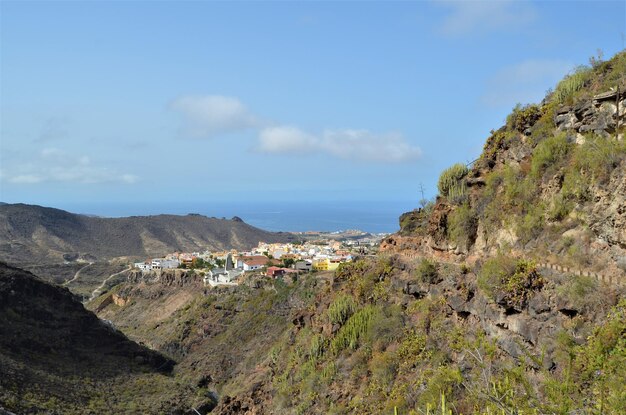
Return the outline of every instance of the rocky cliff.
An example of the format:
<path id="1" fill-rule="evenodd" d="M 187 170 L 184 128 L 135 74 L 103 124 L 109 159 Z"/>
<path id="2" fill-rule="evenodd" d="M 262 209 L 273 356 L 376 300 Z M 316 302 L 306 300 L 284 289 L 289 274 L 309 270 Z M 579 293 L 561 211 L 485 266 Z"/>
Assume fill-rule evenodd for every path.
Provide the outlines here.
<path id="1" fill-rule="evenodd" d="M 626 280 L 626 144 L 624 137 L 626 118 L 626 56 L 623 52 L 607 62 L 568 77 L 539 105 L 518 106 L 508 118 L 506 125 L 491 134 L 479 159 L 455 178 L 453 191 L 440 192 L 435 202 L 425 209 L 406 213 L 400 219 L 401 231 L 382 243 L 382 251 L 402 253 L 416 252 L 452 261 L 471 262 L 507 249 L 514 255 L 529 257 L 580 270 L 587 270 L 616 275 L 615 281 Z M 440 181 L 450 178 L 450 170 L 443 173 Z M 575 88 L 570 85 L 576 80 Z"/>

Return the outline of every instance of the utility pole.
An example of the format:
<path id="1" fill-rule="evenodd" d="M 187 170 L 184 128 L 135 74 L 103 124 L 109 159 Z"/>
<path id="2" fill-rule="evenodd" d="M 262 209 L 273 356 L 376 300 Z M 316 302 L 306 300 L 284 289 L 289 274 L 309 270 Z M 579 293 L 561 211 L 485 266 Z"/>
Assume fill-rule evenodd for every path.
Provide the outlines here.
<path id="1" fill-rule="evenodd" d="M 427 202 L 424 195 L 424 187 L 422 183 L 420 182 L 419 186 L 419 190 L 421 195 L 421 199 L 419 201 L 420 204 L 422 209 L 426 207 Z"/>

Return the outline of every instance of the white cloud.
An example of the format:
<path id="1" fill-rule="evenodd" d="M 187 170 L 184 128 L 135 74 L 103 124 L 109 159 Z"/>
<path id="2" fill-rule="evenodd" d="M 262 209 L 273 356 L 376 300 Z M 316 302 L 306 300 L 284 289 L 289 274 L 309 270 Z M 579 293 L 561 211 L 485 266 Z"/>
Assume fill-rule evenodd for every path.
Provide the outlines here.
<path id="1" fill-rule="evenodd" d="M 505 67 L 500 70 L 487 82 L 486 91 L 482 98 L 483 103 L 493 107 L 504 106 L 512 106 L 519 102 L 524 103 L 539 102 L 544 97 L 547 90 L 555 85 L 574 66 L 569 62 L 556 59 L 535 59 L 521 62 L 517 64 Z"/>
<path id="2" fill-rule="evenodd" d="M 45 148 L 40 151 L 33 162 L 17 164 L 6 170 L 3 170 L 0 179 L 9 183 L 18 184 L 35 184 L 47 182 L 63 182 L 88 184 L 110 182 L 134 183 L 138 180 L 137 176 L 126 173 L 121 173 L 108 168 L 93 165 L 89 157 L 82 155 L 75 155 L 56 148 Z"/>
<path id="3" fill-rule="evenodd" d="M 421 154 L 420 148 L 411 145 L 400 133 L 375 134 L 363 129 L 324 130 L 321 134 L 312 134 L 295 126 L 279 125 L 268 126 L 268 122 L 253 114 L 238 98 L 214 95 L 206 96 L 184 96 L 172 101 L 170 108 L 179 112 L 184 116 L 189 134 L 198 137 L 210 137 L 223 133 L 252 129 L 258 131 L 258 143 L 255 150 L 262 153 L 273 154 L 295 154 L 318 153 L 326 154 L 339 158 L 365 161 L 395 163 L 416 160 Z"/>
<path id="4" fill-rule="evenodd" d="M 312 151 L 320 144 L 318 138 L 301 130 L 296 127 L 288 126 L 278 126 L 276 127 L 271 127 L 261 130 L 259 137 L 259 151 L 267 153 L 304 153 Z"/>
<path id="5" fill-rule="evenodd" d="M 170 108 L 182 114 L 185 121 L 185 126 L 189 134 L 196 137 L 211 137 L 218 134 L 245 130 L 259 126 L 260 122 L 237 98 L 217 95 L 208 95 L 206 96 L 183 96 L 176 99 L 170 104 Z"/>
<path id="6" fill-rule="evenodd" d="M 314 135 L 290 126 L 280 126 L 263 129 L 260 134 L 258 150 L 265 153 L 284 154 L 324 153 L 341 159 L 393 163 L 413 161 L 421 156 L 421 150 L 407 142 L 405 138 L 398 133 L 374 134 L 366 130 L 327 130 L 319 135 Z"/>
<path id="7" fill-rule="evenodd" d="M 469 1 L 438 0 L 435 2 L 449 9 L 450 13 L 443 21 L 440 28 L 443 33 L 450 36 L 458 36 L 479 33 L 485 33 L 494 31 L 518 29 L 527 25 L 536 19 L 537 11 L 531 2 L 515 0 L 485 0 Z"/>

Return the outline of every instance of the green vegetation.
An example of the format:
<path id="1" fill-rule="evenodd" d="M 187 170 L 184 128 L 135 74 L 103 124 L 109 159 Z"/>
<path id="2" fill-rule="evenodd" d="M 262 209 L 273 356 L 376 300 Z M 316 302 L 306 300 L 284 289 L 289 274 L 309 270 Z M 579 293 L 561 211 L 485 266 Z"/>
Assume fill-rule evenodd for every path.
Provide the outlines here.
<path id="1" fill-rule="evenodd" d="M 566 157 L 571 148 L 571 144 L 567 140 L 566 136 L 564 133 L 548 138 L 540 143 L 534 150 L 531 162 L 531 176 L 538 177 L 551 167 L 556 165 Z"/>
<path id="2" fill-rule="evenodd" d="M 506 306 L 521 310 L 526 306 L 531 293 L 540 290 L 544 284 L 544 280 L 538 272 L 535 265 L 532 261 L 522 260 L 516 260 L 509 256 L 499 255 L 497 257 L 487 260 L 481 269 L 478 281 L 478 286 L 495 300 Z"/>
<path id="3" fill-rule="evenodd" d="M 522 106 L 519 102 L 507 118 L 507 122 L 506 124 L 509 130 L 513 130 L 522 133 L 528 128 L 534 125 L 541 116 L 542 114 L 542 110 L 538 105 L 532 104 Z"/>
<path id="4" fill-rule="evenodd" d="M 435 283 L 440 281 L 439 271 L 436 263 L 424 258 L 420 262 L 416 270 L 416 275 L 421 282 L 430 283 Z"/>
<path id="5" fill-rule="evenodd" d="M 331 324 L 336 324 L 343 325 L 354 313 L 356 308 L 356 304 L 351 296 L 343 295 L 335 300 L 328 308 L 328 317 Z"/>
<path id="6" fill-rule="evenodd" d="M 354 350 L 359 346 L 359 342 L 365 335 L 369 329 L 374 314 L 377 310 L 372 306 L 366 306 L 355 313 L 347 322 L 345 326 L 341 328 L 336 337 L 332 341 L 330 347 L 331 351 L 336 354 L 347 348 Z"/>
<path id="7" fill-rule="evenodd" d="M 579 66 L 569 75 L 559 82 L 554 92 L 554 97 L 558 102 L 563 104 L 572 103 L 575 94 L 579 91 L 590 81 L 592 74 L 591 69 L 585 66 Z"/>
<path id="8" fill-rule="evenodd" d="M 468 167 L 462 163 L 457 163 L 442 172 L 438 181 L 438 188 L 440 195 L 446 197 L 454 203 L 458 203 L 463 200 L 467 193 L 467 189 L 464 180 L 465 176 L 469 173 Z"/>
<path id="9" fill-rule="evenodd" d="M 448 217 L 448 226 L 447 230 L 449 239 L 450 239 L 456 244 L 463 247 L 469 247 L 475 238 L 477 229 L 478 222 L 474 212 L 469 205 L 469 203 L 464 203 L 451 212 L 451 213 Z"/>

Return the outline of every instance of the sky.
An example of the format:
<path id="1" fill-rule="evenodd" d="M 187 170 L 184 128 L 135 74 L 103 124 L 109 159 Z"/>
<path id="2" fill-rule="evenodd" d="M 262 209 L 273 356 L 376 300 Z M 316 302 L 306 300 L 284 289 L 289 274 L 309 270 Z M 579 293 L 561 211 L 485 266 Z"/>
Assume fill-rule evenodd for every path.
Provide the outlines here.
<path id="1" fill-rule="evenodd" d="M 0 1 L 0 6 L 0 201 L 62 207 L 77 203 L 195 203 L 252 201 L 401 201 L 418 204 L 422 185 L 427 198 L 435 196 L 438 174 L 450 164 L 477 159 L 490 130 L 500 127 L 515 104 L 537 102 L 566 74 L 600 52 L 607 59 L 625 47 L 626 1 L 616 1 L 322 1 L 282 2 L 138 1 Z"/>

